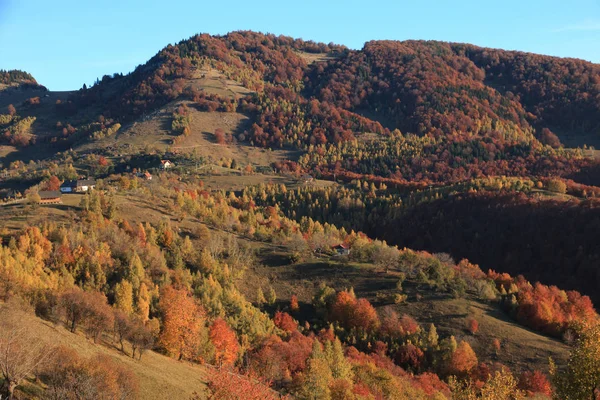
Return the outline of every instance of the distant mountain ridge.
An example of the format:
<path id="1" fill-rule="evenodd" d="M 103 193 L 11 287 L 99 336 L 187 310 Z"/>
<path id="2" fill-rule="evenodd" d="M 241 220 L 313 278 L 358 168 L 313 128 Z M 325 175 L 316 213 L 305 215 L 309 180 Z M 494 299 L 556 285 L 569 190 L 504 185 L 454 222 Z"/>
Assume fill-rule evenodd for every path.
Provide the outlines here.
<path id="1" fill-rule="evenodd" d="M 381 122 L 391 130 L 396 129 L 409 133 L 443 135 L 455 131 L 477 134 L 487 127 L 498 124 L 521 134 L 535 129 L 539 136 L 543 128 L 560 131 L 571 130 L 584 133 L 597 132 L 600 127 L 600 66 L 585 61 L 510 51 L 483 48 L 472 45 L 429 41 L 370 41 L 360 50 L 350 50 L 338 45 L 308 42 L 287 37 L 248 32 L 233 32 L 223 36 L 198 35 L 174 45 L 167 46 L 146 63 L 127 76 L 106 77 L 79 99 L 84 103 L 107 102 L 106 113 L 126 119 L 149 111 L 179 97 L 192 98 L 196 94 L 186 88 L 185 82 L 201 62 L 208 62 L 248 88 L 260 90 L 269 85 L 290 88 L 308 101 L 313 98 L 344 110 L 362 113 Z M 335 55 L 328 59 L 309 64 L 300 53 Z M 304 86 L 304 90 L 296 90 L 298 84 Z"/>

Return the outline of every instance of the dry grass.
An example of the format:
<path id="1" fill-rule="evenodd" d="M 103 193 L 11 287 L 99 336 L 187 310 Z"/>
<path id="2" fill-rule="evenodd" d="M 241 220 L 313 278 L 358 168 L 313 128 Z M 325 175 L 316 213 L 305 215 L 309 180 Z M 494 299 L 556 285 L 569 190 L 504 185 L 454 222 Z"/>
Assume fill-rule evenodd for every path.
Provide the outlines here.
<path id="1" fill-rule="evenodd" d="M 8 156 L 8 155 L 17 151 L 17 148 L 13 146 L 7 145 L 0 145 L 0 159 L 1 159 Z M 4 166 L 7 167 L 8 165 Z"/>
<path id="2" fill-rule="evenodd" d="M 96 344 L 81 334 L 68 332 L 62 325 L 55 325 L 31 315 L 25 315 L 22 320 L 23 325 L 31 332 L 35 332 L 39 338 L 53 346 L 63 346 L 73 349 L 80 357 L 89 358 L 101 354 L 109 357 L 134 373 L 138 378 L 140 385 L 139 399 L 188 399 L 195 392 L 205 395 L 207 371 L 204 367 L 186 362 L 180 362 L 154 352 L 146 352 L 143 356 L 141 361 L 135 360 L 121 353 L 108 342 Z"/>
<path id="3" fill-rule="evenodd" d="M 446 335 L 453 335 L 459 340 L 465 340 L 471 345 L 480 359 L 496 361 L 508 366 L 515 371 L 529 370 L 535 368 L 547 372 L 549 367 L 548 361 L 550 356 L 560 365 L 564 365 L 568 356 L 568 347 L 558 340 L 541 335 L 526 328 L 516 323 L 494 303 L 487 304 L 476 300 L 470 296 L 464 299 L 440 298 L 425 292 L 422 301 L 417 301 L 409 297 L 409 301 L 405 305 L 396 306 L 399 312 L 406 313 L 415 317 L 422 323 L 435 323 L 439 333 Z M 479 331 L 474 335 L 470 334 L 465 327 L 469 318 L 475 318 L 479 324 Z M 501 343 L 501 348 L 497 354 L 492 345 L 494 339 L 499 339 Z"/>
<path id="4" fill-rule="evenodd" d="M 242 113 L 208 112 L 198 111 L 190 101 L 173 102 L 154 112 L 142 120 L 122 129 L 116 136 L 80 146 L 77 151 L 88 151 L 111 147 L 119 149 L 120 155 L 131 154 L 137 154 L 142 150 L 174 151 L 182 153 L 195 153 L 210 162 L 217 163 L 222 159 L 235 159 L 238 165 L 268 166 L 277 161 L 289 159 L 297 159 L 299 152 L 285 149 L 271 150 L 250 146 L 246 142 L 226 145 L 216 143 L 214 133 L 217 128 L 223 129 L 225 133 L 237 137 L 242 133 L 250 128 L 251 119 Z M 179 104 L 188 104 L 191 117 L 191 134 L 178 144 L 173 146 L 172 142 L 175 137 L 171 130 L 172 113 Z"/>
<path id="5" fill-rule="evenodd" d="M 337 58 L 336 55 L 330 54 L 332 53 L 311 53 L 299 51 L 295 52 L 306 61 L 309 65 L 316 62 L 325 62 Z"/>
<path id="6" fill-rule="evenodd" d="M 222 97 L 237 98 L 243 97 L 252 93 L 253 91 L 243 86 L 238 82 L 228 79 L 219 71 L 213 68 L 205 66 L 196 71 L 192 79 L 188 81 L 190 86 L 194 87 L 203 91 L 208 94 L 215 94 Z"/>
<path id="7" fill-rule="evenodd" d="M 69 224 L 73 222 L 75 217 L 73 211 L 79 210 L 79 206 L 82 196 L 81 194 L 67 194 L 62 196 L 62 204 L 55 204 L 39 205 L 33 208 L 24 200 L 16 203 L 0 204 L 0 228 L 8 230 L 10 232 L 18 231 L 27 225 L 37 225 L 46 221 L 51 221 L 60 224 Z"/>

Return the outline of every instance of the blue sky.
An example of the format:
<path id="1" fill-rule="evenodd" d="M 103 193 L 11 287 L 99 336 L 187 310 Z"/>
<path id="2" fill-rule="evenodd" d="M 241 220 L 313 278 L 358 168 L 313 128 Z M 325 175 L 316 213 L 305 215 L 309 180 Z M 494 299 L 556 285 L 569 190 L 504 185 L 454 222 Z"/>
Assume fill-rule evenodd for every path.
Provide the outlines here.
<path id="1" fill-rule="evenodd" d="M 361 48 L 365 41 L 376 39 L 431 39 L 456 42 L 466 42 L 478 45 L 584 59 L 600 63 L 600 0 L 543 1 L 531 0 L 492 2 L 467 0 L 369 1 L 306 0 L 286 4 L 282 1 L 215 1 L 195 0 L 161 1 L 115 0 L 99 1 L 71 0 L 0 0 L 0 69 L 22 69 L 32 73 L 38 82 L 53 90 L 68 90 L 80 88 L 85 83 L 90 84 L 98 77 L 116 72 L 126 73 L 143 63 L 165 46 L 198 33 L 223 34 L 234 30 L 247 29 L 346 45 L 351 48 Z"/>

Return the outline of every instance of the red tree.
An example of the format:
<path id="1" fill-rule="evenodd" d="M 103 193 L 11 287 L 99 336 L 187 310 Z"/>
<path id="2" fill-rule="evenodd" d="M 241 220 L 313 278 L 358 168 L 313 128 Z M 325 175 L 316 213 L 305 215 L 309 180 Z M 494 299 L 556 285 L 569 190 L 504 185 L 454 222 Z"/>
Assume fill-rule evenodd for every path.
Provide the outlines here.
<path id="1" fill-rule="evenodd" d="M 418 371 L 421 367 L 424 360 L 424 355 L 423 351 L 419 348 L 412 344 L 407 344 L 400 347 L 396 353 L 395 359 L 398 364 L 402 366 L 411 368 L 414 371 Z"/>
<path id="2" fill-rule="evenodd" d="M 226 138 L 225 131 L 221 128 L 217 128 L 215 131 L 215 138 L 217 143 L 220 144 L 225 144 L 226 142 Z"/>
<path id="3" fill-rule="evenodd" d="M 532 372 L 528 371 L 523 372 L 519 379 L 519 383 L 518 385 L 519 389 L 526 391 L 528 396 L 532 396 L 537 393 L 543 394 L 549 396 L 552 394 L 552 387 L 548 379 L 545 374 L 537 370 Z"/>
<path id="4" fill-rule="evenodd" d="M 211 393 L 208 398 L 214 400 L 235 400 L 239 399 L 258 400 L 279 400 L 283 398 L 276 392 L 271 389 L 265 384 L 251 376 L 245 376 L 239 375 L 223 370 L 217 370 L 210 373 L 208 385 Z M 203 398 L 196 394 L 192 399 L 195 400 Z"/>
<path id="5" fill-rule="evenodd" d="M 52 191 L 58 191 L 60 188 L 61 183 L 59 179 L 55 176 L 51 176 L 45 186 L 45 190 Z"/>
<path id="6" fill-rule="evenodd" d="M 474 335 L 475 334 L 478 332 L 479 328 L 479 324 L 477 320 L 473 318 L 472 318 L 467 321 L 467 328 L 470 333 Z"/>
<path id="7" fill-rule="evenodd" d="M 273 320 L 276 326 L 285 331 L 290 333 L 298 329 L 298 324 L 288 313 L 277 311 L 275 315 Z"/>

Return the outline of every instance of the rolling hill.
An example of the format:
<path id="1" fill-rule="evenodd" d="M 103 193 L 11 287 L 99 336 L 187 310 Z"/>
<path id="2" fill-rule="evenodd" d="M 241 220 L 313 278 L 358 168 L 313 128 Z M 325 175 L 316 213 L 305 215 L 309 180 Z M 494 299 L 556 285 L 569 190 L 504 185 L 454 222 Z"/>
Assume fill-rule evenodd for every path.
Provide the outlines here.
<path id="1" fill-rule="evenodd" d="M 200 34 L 166 47 L 129 74 L 104 75 L 94 85 L 69 92 L 50 92 L 24 71 L 0 71 L 0 234 L 2 238 L 1 301 L 20 296 L 35 307 L 38 317 L 27 316 L 28 327 L 86 357 L 100 352 L 128 366 L 139 379 L 142 398 L 188 397 L 208 385 L 212 392 L 236 397 L 227 387 L 278 397 L 264 382 L 282 394 L 307 397 L 307 384 L 318 375 L 331 376 L 326 388 L 340 398 L 446 398 L 460 391 L 449 376 L 479 388 L 492 384 L 496 372 L 530 394 L 548 395 L 548 390 L 528 384 L 527 371 L 549 372 L 548 356 L 563 370 L 580 327 L 598 317 L 588 296 L 597 303 L 600 176 L 596 146 L 600 141 L 600 66 L 584 61 L 435 41 L 370 41 L 361 50 L 244 30 L 218 36 Z M 118 321 L 119 310 L 128 314 L 131 344 L 150 334 L 153 349 L 142 362 L 134 362 L 118 351 L 107 322 L 103 344 L 93 344 L 81 335 L 93 319 Z M 62 182 L 83 177 L 97 179 L 94 193 L 63 195 L 60 204 L 39 204 L 39 192 L 58 189 Z M 70 295 L 87 307 L 82 328 L 68 332 Z M 47 380 L 41 375 L 18 393 L 43 397 Z M 334 247 L 351 246 L 350 256 L 337 257 Z M 326 350 L 338 336 L 345 350 Z M 222 364 L 244 376 L 220 374 Z M 175 165 L 168 170 L 160 162 L 168 158 Z M 174 329 L 174 320 L 189 324 Z M 327 356 L 319 356 L 320 342 Z"/>

